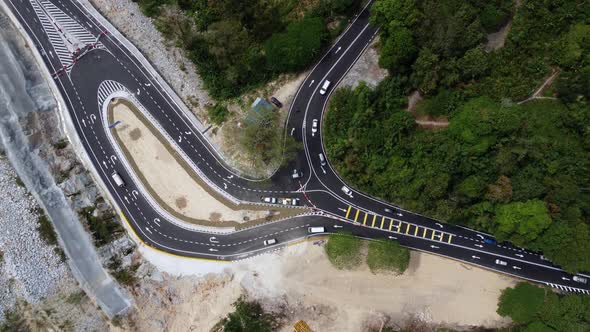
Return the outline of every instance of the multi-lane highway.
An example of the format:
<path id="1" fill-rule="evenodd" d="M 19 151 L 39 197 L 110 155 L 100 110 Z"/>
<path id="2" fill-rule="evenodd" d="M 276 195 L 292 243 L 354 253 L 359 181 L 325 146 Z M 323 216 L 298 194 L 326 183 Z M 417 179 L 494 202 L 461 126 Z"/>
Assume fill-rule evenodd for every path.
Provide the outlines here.
<path id="1" fill-rule="evenodd" d="M 298 90 L 286 121 L 286 135 L 293 135 L 304 147 L 293 161 L 279 170 L 265 183 L 243 177 L 226 165 L 200 131 L 200 124 L 185 113 L 168 87 L 152 73 L 142 56 L 128 47 L 129 43 L 99 16 L 75 0 L 3 0 L 33 41 L 63 98 L 76 131 L 95 169 L 138 237 L 149 246 L 177 255 L 227 260 L 239 259 L 279 247 L 310 235 L 306 229 L 310 226 L 324 226 L 327 233 L 346 229 L 361 237 L 398 240 L 404 246 L 452 258 L 500 272 L 543 283 L 566 290 L 590 294 L 590 283 L 577 282 L 569 275 L 537 254 L 506 244 L 496 244 L 491 236 L 472 230 L 447 224 L 403 210 L 355 190 L 347 194 L 341 189 L 345 184 L 330 165 L 329 161 L 321 162 L 319 155 L 325 154 L 321 133 L 321 124 L 330 94 L 367 47 L 377 32 L 377 28 L 369 24 L 369 3 L 354 19 L 346 30 L 312 69 Z M 260 196 L 298 198 L 312 210 L 302 208 L 299 216 L 233 232 L 217 234 L 189 227 L 160 208 L 141 184 L 113 139 L 111 129 L 105 115 L 105 106 L 113 97 L 124 95 L 137 105 L 209 186 L 231 201 L 261 205 Z M 127 185 L 120 187 L 113 182 L 112 172 L 118 172 Z M 304 177 L 295 181 L 290 177 L 294 169 L 303 171 Z M 327 80 L 332 82 L 325 95 L 320 93 L 321 85 Z M 264 246 L 263 240 L 277 238 L 277 245 Z M 311 133 L 314 119 L 318 121 L 317 132 Z"/>

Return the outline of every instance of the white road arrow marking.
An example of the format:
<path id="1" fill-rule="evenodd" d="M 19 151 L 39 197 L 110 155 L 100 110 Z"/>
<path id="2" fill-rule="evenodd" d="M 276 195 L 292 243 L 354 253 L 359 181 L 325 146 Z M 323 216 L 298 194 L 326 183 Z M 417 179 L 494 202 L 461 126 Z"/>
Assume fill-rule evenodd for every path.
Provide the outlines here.
<path id="1" fill-rule="evenodd" d="M 224 189 L 227 189 L 228 188 L 226 183 L 223 183 L 224 187 Z"/>
<path id="2" fill-rule="evenodd" d="M 348 210 L 342 208 L 338 208 L 340 211 L 345 212 Z"/>
<path id="3" fill-rule="evenodd" d="M 210 237 L 209 240 L 211 243 L 219 243 L 219 242 L 216 237 L 212 236 L 214 237 Z"/>
<path id="4" fill-rule="evenodd" d="M 565 277 L 560 278 L 565 281 L 570 281 L 570 279 Z"/>
<path id="5" fill-rule="evenodd" d="M 189 131 L 185 131 L 186 136 L 187 135 L 190 135 L 192 133 Z"/>
<path id="6" fill-rule="evenodd" d="M 292 128 L 290 135 L 293 136 L 295 129 L 296 128 Z"/>
<path id="7" fill-rule="evenodd" d="M 484 238 L 485 237 L 479 234 L 477 234 L 475 235 L 483 240 Z"/>
<path id="8" fill-rule="evenodd" d="M 339 225 L 333 225 L 334 228 L 343 228 L 343 226 Z"/>
<path id="9" fill-rule="evenodd" d="M 471 257 L 474 259 L 480 259 L 480 257 L 478 256 L 472 255 Z"/>
<path id="10" fill-rule="evenodd" d="M 339 46 L 336 50 L 335 53 L 336 54 L 340 51 L 342 47 Z"/>
<path id="11" fill-rule="evenodd" d="M 160 223 L 159 225 L 160 219 L 158 218 L 154 218 L 154 220 L 153 220 L 155 224 L 159 227 L 160 227 Z"/>
<path id="12" fill-rule="evenodd" d="M 129 204 L 130 203 L 129 200 L 127 196 L 124 196 L 125 201 Z"/>
<path id="13" fill-rule="evenodd" d="M 91 114 L 90 116 L 90 120 L 91 124 L 94 124 L 95 119 L 96 121 L 96 116 L 95 114 Z"/>
<path id="14" fill-rule="evenodd" d="M 483 248 L 483 245 L 477 244 L 475 244 L 476 247 Z"/>
<path id="15" fill-rule="evenodd" d="M 153 234 L 151 230 L 150 231 L 148 227 L 145 227 L 145 228 L 149 233 Z"/>
<path id="16" fill-rule="evenodd" d="M 323 166 L 321 166 L 321 168 L 324 174 L 328 174 L 327 173 Z"/>
<path id="17" fill-rule="evenodd" d="M 82 119 L 83 126 L 86 127 L 86 124 L 84 119 Z"/>
<path id="18" fill-rule="evenodd" d="M 235 176 L 231 175 L 226 178 L 231 179 Z"/>
<path id="19" fill-rule="evenodd" d="M 179 136 L 179 143 L 183 142 L 182 141 L 182 136 Z"/>
<path id="20" fill-rule="evenodd" d="M 395 240 L 398 238 L 393 236 L 388 236 L 389 239 Z"/>
<path id="21" fill-rule="evenodd" d="M 133 190 L 132 192 L 132 196 L 133 195 L 136 200 L 138 195 L 139 194 L 137 190 Z"/>
<path id="22" fill-rule="evenodd" d="M 525 257 L 521 254 L 516 254 L 514 255 L 521 258 Z"/>
<path id="23" fill-rule="evenodd" d="M 145 86 L 149 87 L 152 85 L 149 83 L 145 83 Z"/>
<path id="24" fill-rule="evenodd" d="M 102 161 L 103 164 L 105 168 L 108 168 L 107 163 L 104 161 Z"/>
<path id="25" fill-rule="evenodd" d="M 518 270 L 520 270 L 523 269 L 517 266 L 513 266 L 513 269 Z"/>
<path id="26" fill-rule="evenodd" d="M 138 87 L 137 91 L 137 95 L 140 95 L 140 90 Z"/>
<path id="27" fill-rule="evenodd" d="M 310 83 L 309 87 L 311 87 L 315 81 L 316 80 L 312 80 Z"/>
<path id="28" fill-rule="evenodd" d="M 439 247 L 434 245 L 429 246 L 434 249 L 439 249 Z"/>
<path id="29" fill-rule="evenodd" d="M 210 248 L 209 247 L 209 251 L 214 252 L 220 251 L 218 249 Z"/>
<path id="30" fill-rule="evenodd" d="M 441 228 L 445 227 L 443 225 L 439 223 L 435 223 L 435 225 Z"/>
<path id="31" fill-rule="evenodd" d="M 118 158 L 114 155 L 110 155 L 112 156 L 110 158 L 112 163 L 114 164 L 117 159 Z"/>

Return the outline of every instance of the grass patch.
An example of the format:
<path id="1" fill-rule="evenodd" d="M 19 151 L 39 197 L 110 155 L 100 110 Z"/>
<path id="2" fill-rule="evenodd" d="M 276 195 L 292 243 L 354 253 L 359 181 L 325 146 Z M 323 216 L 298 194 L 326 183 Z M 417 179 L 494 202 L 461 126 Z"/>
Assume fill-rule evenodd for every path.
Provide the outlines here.
<path id="1" fill-rule="evenodd" d="M 410 259 L 410 253 L 408 249 L 401 247 L 397 241 L 376 240 L 374 241 L 370 241 L 368 245 L 367 264 L 372 272 L 393 271 L 402 274 L 408 267 Z"/>
<path id="2" fill-rule="evenodd" d="M 124 230 L 122 226 L 117 222 L 114 215 L 110 215 L 99 218 L 94 216 L 93 213 L 96 207 L 87 207 L 80 210 L 79 214 L 87 220 L 88 226 L 93 236 L 96 245 L 101 246 L 109 243 L 119 236 L 121 234 L 123 234 Z"/>
<path id="3" fill-rule="evenodd" d="M 45 213 L 40 207 L 35 211 L 38 215 L 38 225 L 37 229 L 42 239 L 49 245 L 55 246 L 58 245 L 57 235 L 53 226 L 51 222 Z"/>
<path id="4" fill-rule="evenodd" d="M 61 150 L 67 147 L 68 145 L 68 140 L 67 140 L 64 138 L 63 138 L 58 141 L 58 142 L 54 144 L 54 148 L 58 150 Z"/>
<path id="5" fill-rule="evenodd" d="M 26 188 L 26 187 L 24 183 L 21 178 L 17 175 L 15 179 L 16 184 L 20 187 L 25 188 Z"/>
<path id="6" fill-rule="evenodd" d="M 360 248 L 361 250 L 362 241 L 351 234 L 347 233 L 339 233 L 330 237 L 327 243 L 324 247 L 329 260 L 337 269 L 353 269 L 359 266 L 362 262 Z"/>
<path id="7" fill-rule="evenodd" d="M 120 283 L 127 286 L 131 286 L 137 282 L 136 272 L 140 265 L 139 263 L 136 263 L 124 269 L 121 269 L 112 273 L 113 277 Z"/>
<path id="8" fill-rule="evenodd" d="M 86 295 L 84 291 L 80 291 L 70 294 L 66 300 L 67 303 L 70 304 L 77 305 L 81 303 L 86 297 Z"/>

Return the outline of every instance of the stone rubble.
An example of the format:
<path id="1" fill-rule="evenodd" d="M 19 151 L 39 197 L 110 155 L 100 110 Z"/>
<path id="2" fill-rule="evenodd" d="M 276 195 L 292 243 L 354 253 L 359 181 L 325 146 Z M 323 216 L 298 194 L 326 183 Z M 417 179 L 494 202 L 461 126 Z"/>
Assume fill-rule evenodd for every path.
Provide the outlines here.
<path id="1" fill-rule="evenodd" d="M 30 303 L 34 304 L 45 298 L 58 293 L 65 280 L 72 280 L 67 266 L 55 252 L 53 247 L 46 244 L 37 231 L 38 221 L 38 216 L 35 210 L 39 207 L 33 196 L 29 194 L 25 188 L 17 184 L 16 173 L 6 158 L 0 157 L 0 249 L 2 256 L 0 263 L 0 322 L 3 318 L 5 309 L 12 308 L 17 299 L 23 299 Z"/>

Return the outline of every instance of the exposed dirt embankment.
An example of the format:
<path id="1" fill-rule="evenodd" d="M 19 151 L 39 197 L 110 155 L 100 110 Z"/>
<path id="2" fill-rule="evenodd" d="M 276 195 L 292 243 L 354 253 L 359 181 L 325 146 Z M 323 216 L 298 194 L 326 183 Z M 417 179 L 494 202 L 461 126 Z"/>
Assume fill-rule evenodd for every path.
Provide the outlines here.
<path id="1" fill-rule="evenodd" d="M 461 327 L 480 325 L 491 327 L 500 326 L 508 322 L 496 314 L 497 300 L 501 290 L 514 284 L 515 280 L 502 275 L 427 254 L 413 252 L 410 268 L 402 276 L 372 274 L 365 265 L 355 271 L 340 271 L 331 266 L 325 255 L 322 247 L 307 242 L 274 254 L 268 254 L 243 261 L 224 265 L 226 272 L 219 274 L 211 274 L 202 278 L 188 277 L 175 277 L 158 271 L 146 264 L 138 272 L 142 277 L 142 283 L 134 289 L 138 309 L 132 318 L 134 325 L 141 330 L 186 330 L 206 332 L 232 309 L 230 305 L 243 293 L 261 302 L 266 309 L 284 314 L 284 332 L 291 332 L 293 324 L 300 319 L 306 320 L 314 331 L 366 331 L 366 326 L 387 319 L 400 322 L 412 317 L 428 324 L 442 324 L 446 326 Z M 187 274 L 187 266 L 192 265 L 195 273 L 218 269 L 212 263 L 197 261 L 176 260 L 166 256 L 166 264 L 183 264 Z"/>

